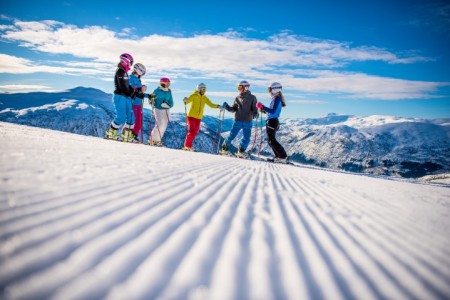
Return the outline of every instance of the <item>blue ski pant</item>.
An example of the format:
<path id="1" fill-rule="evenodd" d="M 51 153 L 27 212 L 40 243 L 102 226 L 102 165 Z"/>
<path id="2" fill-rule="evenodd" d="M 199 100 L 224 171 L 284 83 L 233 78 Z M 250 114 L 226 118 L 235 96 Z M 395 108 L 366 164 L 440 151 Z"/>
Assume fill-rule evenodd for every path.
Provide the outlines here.
<path id="1" fill-rule="evenodd" d="M 240 143 L 240 147 L 244 150 L 248 147 L 251 138 L 252 122 L 234 121 L 234 122 L 233 126 L 229 135 L 226 139 L 225 141 L 228 147 L 230 147 L 231 143 L 237 135 L 242 128 L 243 136 L 243 137 Z"/>
<path id="2" fill-rule="evenodd" d="M 134 124 L 134 116 L 132 108 L 132 99 L 128 97 L 121 95 L 114 94 L 113 99 L 116 111 L 116 116 L 113 122 L 119 126 L 120 126 L 126 122 L 129 126 Z"/>

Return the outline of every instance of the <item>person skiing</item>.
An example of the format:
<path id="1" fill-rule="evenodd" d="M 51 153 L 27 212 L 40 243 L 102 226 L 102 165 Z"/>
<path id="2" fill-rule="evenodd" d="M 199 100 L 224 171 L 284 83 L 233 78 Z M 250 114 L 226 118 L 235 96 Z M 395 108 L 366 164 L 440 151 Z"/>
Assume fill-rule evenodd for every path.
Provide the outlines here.
<path id="1" fill-rule="evenodd" d="M 194 93 L 189 96 L 189 98 L 184 98 L 183 101 L 185 106 L 190 104 L 190 108 L 187 114 L 187 118 L 188 130 L 182 150 L 191 151 L 195 151 L 192 147 L 193 142 L 195 138 L 199 131 L 201 122 L 203 116 L 205 104 L 212 108 L 217 108 L 222 109 L 222 106 L 217 104 L 212 103 L 210 99 L 205 95 L 206 91 L 206 85 L 203 83 L 198 84 Z"/>
<path id="2" fill-rule="evenodd" d="M 133 58 L 129 53 L 120 54 L 120 61 L 117 67 L 114 80 L 115 88 L 113 98 L 116 112 L 116 116 L 109 126 L 105 134 L 105 138 L 110 139 L 118 140 L 122 139 L 116 134 L 122 125 L 126 122 L 124 129 L 124 133 L 128 129 L 132 129 L 133 120 L 132 111 L 132 103 L 133 89 L 130 88 L 129 81 L 128 72 L 133 64 Z"/>
<path id="3" fill-rule="evenodd" d="M 265 107 L 262 103 L 258 102 L 256 105 L 258 109 L 267 114 L 266 127 L 266 131 L 269 145 L 272 149 L 275 155 L 273 159 L 274 162 L 288 163 L 288 157 L 285 150 L 281 144 L 276 140 L 276 133 L 279 129 L 279 118 L 282 108 L 286 106 L 283 94 L 282 93 L 282 88 L 281 84 L 277 82 L 274 82 L 268 86 L 268 90 L 271 96 L 271 100 L 270 107 Z"/>
<path id="4" fill-rule="evenodd" d="M 160 79 L 160 86 L 153 91 L 149 98 L 149 101 L 152 106 L 152 110 L 154 107 L 154 112 L 156 121 L 156 125 L 151 134 L 148 144 L 155 146 L 163 146 L 162 139 L 167 128 L 167 126 L 170 120 L 170 109 L 173 105 L 173 99 L 170 87 L 170 79 L 165 77 Z"/>
<path id="5" fill-rule="evenodd" d="M 221 153 L 224 154 L 229 153 L 230 145 L 241 129 L 243 132 L 243 137 L 238 148 L 236 156 L 243 157 L 250 141 L 252 125 L 252 120 L 257 116 L 258 112 L 256 106 L 257 100 L 255 96 L 251 94 L 249 89 L 250 85 L 246 80 L 239 82 L 238 88 L 239 94 L 235 99 L 233 105 L 229 106 L 227 102 L 223 102 L 223 108 L 230 112 L 235 113 L 235 119 L 229 135 L 222 144 L 222 149 Z"/>
<path id="6" fill-rule="evenodd" d="M 138 143 L 139 141 L 138 137 L 142 129 L 142 118 L 143 100 L 145 96 L 146 89 L 146 85 L 142 85 L 141 78 L 146 73 L 146 69 L 144 65 L 140 63 L 136 63 L 133 67 L 133 71 L 129 78 L 129 83 L 134 92 L 135 97 L 132 100 L 132 108 L 134 115 L 134 125 L 132 130 L 127 130 L 124 135 L 124 141 Z"/>

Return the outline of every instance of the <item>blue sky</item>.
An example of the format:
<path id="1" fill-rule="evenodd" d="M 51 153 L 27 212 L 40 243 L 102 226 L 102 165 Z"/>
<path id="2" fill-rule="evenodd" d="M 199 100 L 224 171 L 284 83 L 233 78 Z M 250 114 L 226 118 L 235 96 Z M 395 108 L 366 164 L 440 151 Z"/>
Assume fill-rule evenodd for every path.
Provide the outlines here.
<path id="1" fill-rule="evenodd" d="M 253 1 L 132 1 L 20 1 L 2 1 L 0 9 L 0 92 L 60 91 L 78 86 L 94 87 L 112 94 L 115 68 L 121 53 L 128 52 L 147 67 L 148 73 L 143 79 L 151 91 L 156 87 L 160 77 L 171 77 L 175 103 L 174 112 L 184 112 L 181 99 L 191 93 L 200 81 L 208 86 L 207 94 L 215 103 L 232 102 L 237 93 L 237 85 L 240 80 L 248 80 L 257 99 L 267 105 L 270 101 L 266 86 L 275 81 L 281 82 L 288 105 L 281 116 L 298 118 L 319 117 L 331 112 L 364 116 L 376 114 L 428 118 L 450 118 L 450 18 L 450 4 L 444 0 L 412 1 Z M 213 109 L 207 109 L 207 114 L 217 114 Z"/>

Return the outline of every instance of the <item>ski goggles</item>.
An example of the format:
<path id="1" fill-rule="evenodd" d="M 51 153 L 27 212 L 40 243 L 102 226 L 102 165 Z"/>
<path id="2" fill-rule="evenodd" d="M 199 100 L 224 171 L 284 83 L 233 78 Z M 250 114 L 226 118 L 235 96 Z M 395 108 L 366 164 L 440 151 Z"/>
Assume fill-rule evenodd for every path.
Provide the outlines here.
<path id="1" fill-rule="evenodd" d="M 238 90 L 241 91 L 241 92 L 246 90 L 247 88 L 247 87 L 240 85 L 238 85 Z"/>
<path id="2" fill-rule="evenodd" d="M 206 91 L 206 87 L 203 87 L 199 89 L 199 92 L 201 92 L 205 93 Z"/>
<path id="3" fill-rule="evenodd" d="M 268 91 L 269 93 L 273 93 L 275 94 L 281 92 L 282 89 L 278 87 L 274 88 L 268 87 Z"/>

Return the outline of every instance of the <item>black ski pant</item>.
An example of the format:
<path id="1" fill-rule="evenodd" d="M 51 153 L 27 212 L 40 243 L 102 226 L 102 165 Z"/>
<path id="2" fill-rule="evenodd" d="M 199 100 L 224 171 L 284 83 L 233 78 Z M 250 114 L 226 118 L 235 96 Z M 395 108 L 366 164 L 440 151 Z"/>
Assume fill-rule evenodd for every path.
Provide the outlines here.
<path id="1" fill-rule="evenodd" d="M 279 122 L 278 118 L 274 118 L 272 119 L 268 119 L 266 122 L 266 129 L 268 141 L 268 143 L 272 149 L 276 157 L 281 158 L 285 158 L 288 156 L 287 155 L 284 149 L 280 143 L 276 140 L 276 132 L 278 131 L 279 127 Z"/>

